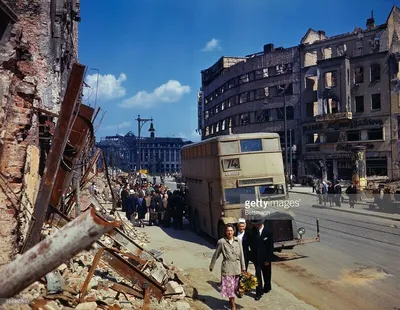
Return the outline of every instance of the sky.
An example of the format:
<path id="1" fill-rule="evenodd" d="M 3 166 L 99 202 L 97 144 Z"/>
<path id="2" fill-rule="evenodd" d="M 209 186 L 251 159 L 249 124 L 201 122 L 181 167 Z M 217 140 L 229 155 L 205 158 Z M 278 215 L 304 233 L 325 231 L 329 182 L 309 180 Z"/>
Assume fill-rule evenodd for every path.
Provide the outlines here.
<path id="1" fill-rule="evenodd" d="M 118 0 L 112 1 L 98 0 L 81 0 L 81 21 L 79 25 L 79 62 L 88 67 L 85 80 L 88 87 L 84 88 L 84 103 L 93 107 L 102 107 L 95 126 L 97 139 L 118 134 L 125 135 L 129 130 L 137 135 L 137 117 L 153 119 L 157 137 L 180 137 L 194 141 L 201 140 L 197 132 L 197 94 L 201 86 L 201 71 L 211 66 L 222 56 L 242 56 L 262 51 L 265 44 L 272 43 L 276 46 L 290 47 L 298 45 L 309 28 L 325 31 L 328 36 L 353 31 L 355 27 L 365 28 L 366 19 L 370 17 L 373 9 L 376 24 L 384 24 L 396 1 L 384 0 L 310 0 L 306 1 L 294 0 Z M 142 135 L 149 135 L 148 123 L 143 126 Z"/>

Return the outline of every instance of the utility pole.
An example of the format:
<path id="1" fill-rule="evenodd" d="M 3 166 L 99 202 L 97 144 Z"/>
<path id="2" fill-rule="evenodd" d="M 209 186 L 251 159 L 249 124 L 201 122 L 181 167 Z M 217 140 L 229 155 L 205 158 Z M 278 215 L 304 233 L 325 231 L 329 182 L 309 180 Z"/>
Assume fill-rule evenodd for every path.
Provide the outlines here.
<path id="1" fill-rule="evenodd" d="M 139 114 L 138 117 L 136 120 L 138 123 L 138 140 L 137 144 L 138 148 L 138 164 L 139 178 L 139 182 L 140 186 L 142 184 L 141 175 L 141 134 L 141 130 L 144 124 L 150 121 L 151 122 L 149 130 L 150 131 L 153 137 L 155 130 L 153 124 L 153 120 L 152 118 L 148 119 L 141 119 Z"/>
<path id="2" fill-rule="evenodd" d="M 286 175 L 287 177 L 289 172 L 288 165 L 288 146 L 287 127 L 287 109 L 286 96 L 285 91 L 286 93 L 286 87 L 283 92 L 284 110 L 284 122 L 285 140 L 285 163 Z"/>
<path id="3" fill-rule="evenodd" d="M 290 175 L 294 174 L 293 173 L 293 169 L 292 167 L 293 159 L 292 140 L 292 129 L 289 130 L 290 136 L 289 142 L 290 146 Z"/>

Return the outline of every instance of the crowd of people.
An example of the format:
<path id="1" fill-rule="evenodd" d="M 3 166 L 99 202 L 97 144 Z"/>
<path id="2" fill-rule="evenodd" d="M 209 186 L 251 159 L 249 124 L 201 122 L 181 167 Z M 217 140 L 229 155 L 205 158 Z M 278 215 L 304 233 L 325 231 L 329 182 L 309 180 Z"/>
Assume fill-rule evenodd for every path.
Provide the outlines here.
<path id="1" fill-rule="evenodd" d="M 162 184 L 157 184 L 154 178 L 153 183 L 147 182 L 143 183 L 136 179 L 131 182 L 124 180 L 120 181 L 119 198 L 119 206 L 126 215 L 127 219 L 136 227 L 144 227 L 145 223 L 151 226 L 155 225 L 167 228 L 171 227 L 171 221 L 175 229 L 183 230 L 183 220 L 185 213 L 185 209 L 184 192 L 179 190 L 172 192 Z"/>
<path id="2" fill-rule="evenodd" d="M 343 200 L 342 191 L 342 187 L 338 180 L 332 182 L 330 181 L 324 182 L 326 181 L 315 180 L 312 185 L 313 189 L 313 193 L 315 192 L 318 196 L 319 204 L 327 206 L 328 202 L 330 207 L 336 206 L 340 207 Z M 354 206 L 357 201 L 357 189 L 355 184 L 352 181 L 345 191 L 349 198 L 349 204 L 350 208 L 354 208 Z"/>

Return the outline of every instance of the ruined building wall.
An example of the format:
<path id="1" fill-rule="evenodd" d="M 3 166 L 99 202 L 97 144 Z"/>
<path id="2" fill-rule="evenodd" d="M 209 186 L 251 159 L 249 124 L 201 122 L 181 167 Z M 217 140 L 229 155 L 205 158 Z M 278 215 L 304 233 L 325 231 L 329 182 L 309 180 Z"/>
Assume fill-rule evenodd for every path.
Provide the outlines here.
<path id="1" fill-rule="evenodd" d="M 8 24 L 0 33 L 0 195 L 0 265 L 7 263 L 20 248 L 23 242 L 27 232 L 40 180 L 39 167 L 42 153 L 39 135 L 39 113 L 35 107 L 58 113 L 65 90 L 70 69 L 77 56 L 77 23 L 74 19 L 79 9 L 75 0 L 0 0 L 0 10 L 7 11 L 8 15 L 18 17 L 13 21 L 11 17 Z"/>

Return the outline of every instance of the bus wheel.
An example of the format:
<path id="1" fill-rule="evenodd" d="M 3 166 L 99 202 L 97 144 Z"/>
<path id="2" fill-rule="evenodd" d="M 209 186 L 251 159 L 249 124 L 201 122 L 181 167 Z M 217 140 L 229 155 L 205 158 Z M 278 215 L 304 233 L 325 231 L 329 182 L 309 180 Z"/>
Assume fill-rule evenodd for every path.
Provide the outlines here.
<path id="1" fill-rule="evenodd" d="M 224 223 L 220 221 L 218 224 L 218 239 L 224 238 L 225 232 L 225 227 Z"/>

